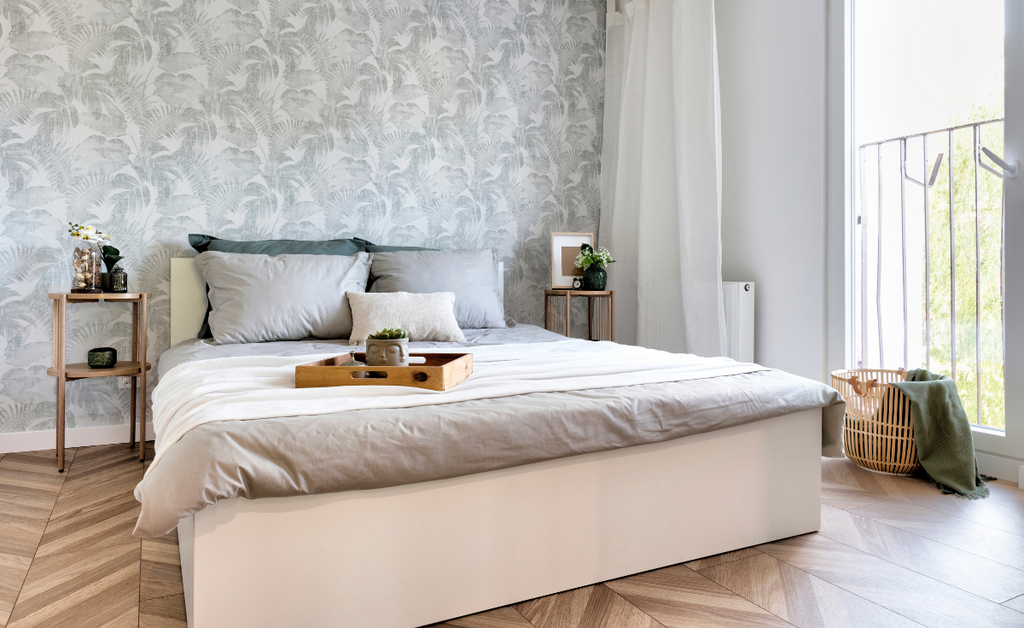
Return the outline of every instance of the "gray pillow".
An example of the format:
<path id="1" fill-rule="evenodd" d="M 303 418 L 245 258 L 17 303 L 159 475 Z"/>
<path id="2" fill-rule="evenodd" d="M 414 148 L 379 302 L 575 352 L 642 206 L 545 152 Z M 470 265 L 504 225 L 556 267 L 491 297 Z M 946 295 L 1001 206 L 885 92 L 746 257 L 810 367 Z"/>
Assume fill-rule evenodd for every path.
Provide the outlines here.
<path id="1" fill-rule="evenodd" d="M 321 241 L 279 240 L 249 241 L 238 241 L 226 240 L 205 234 L 188 234 L 188 242 L 199 254 L 209 250 L 223 252 L 274 255 L 291 254 L 351 255 L 365 250 L 369 242 L 358 238 L 349 238 Z M 212 338 L 208 320 L 211 309 L 209 305 L 197 338 Z"/>
<path id="2" fill-rule="evenodd" d="M 412 251 L 439 250 L 424 247 L 412 246 L 401 246 L 381 245 L 377 245 L 370 243 L 366 243 L 365 248 L 366 252 L 374 253 L 381 252 Z"/>
<path id="3" fill-rule="evenodd" d="M 349 256 L 325 255 L 276 255 L 242 254 L 207 251 L 197 256 L 196 261 L 208 284 L 211 310 L 209 320 L 214 339 L 223 344 L 294 340 L 312 337 L 329 339 L 349 337 L 352 327 L 352 316 L 345 292 L 363 292 L 367 283 L 371 256 L 365 252 Z"/>
<path id="4" fill-rule="evenodd" d="M 498 297 L 495 268 L 495 253 L 489 249 L 484 250 L 379 252 L 373 254 L 371 273 L 374 281 L 370 292 L 398 292 L 421 293 L 452 292 L 456 296 L 454 311 L 460 328 L 506 328 L 503 305 Z"/>

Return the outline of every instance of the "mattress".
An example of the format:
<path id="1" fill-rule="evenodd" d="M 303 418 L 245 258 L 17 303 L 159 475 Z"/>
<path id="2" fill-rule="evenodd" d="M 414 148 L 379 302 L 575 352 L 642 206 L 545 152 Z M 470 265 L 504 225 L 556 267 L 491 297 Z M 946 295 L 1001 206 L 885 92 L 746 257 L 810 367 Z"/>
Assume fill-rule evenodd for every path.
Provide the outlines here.
<path id="1" fill-rule="evenodd" d="M 158 464 L 152 465 L 135 491 L 142 507 L 135 534 L 146 538 L 170 532 L 185 517 L 223 499 L 281 497 L 379 488 L 461 476 L 570 456 L 664 441 L 822 407 L 822 454 L 841 456 L 841 426 L 845 406 L 837 392 L 826 385 L 770 368 L 765 370 L 712 378 L 526 394 L 413 407 L 364 409 L 322 414 L 273 417 L 250 420 L 217 420 L 191 429 L 164 450 Z M 158 372 L 162 377 L 181 365 L 227 357 L 333 355 L 351 350 L 345 341 L 309 341 L 227 346 L 197 339 L 174 347 L 161 354 Z M 505 329 L 465 330 L 465 343 L 411 343 L 410 351 L 565 341 L 564 337 L 533 326 L 519 325 Z"/>

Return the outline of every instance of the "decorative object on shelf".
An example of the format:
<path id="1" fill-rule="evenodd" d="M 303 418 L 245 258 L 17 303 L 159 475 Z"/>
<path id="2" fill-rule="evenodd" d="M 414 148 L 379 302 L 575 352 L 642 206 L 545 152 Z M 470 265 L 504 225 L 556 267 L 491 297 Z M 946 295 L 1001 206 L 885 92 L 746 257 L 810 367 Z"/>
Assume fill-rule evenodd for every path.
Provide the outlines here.
<path id="1" fill-rule="evenodd" d="M 128 293 L 127 274 L 118 264 L 109 275 L 110 286 L 109 291 L 112 293 Z"/>
<path id="2" fill-rule="evenodd" d="M 98 347 L 88 351 L 87 358 L 88 367 L 97 369 L 112 368 L 117 364 L 117 353 L 116 349 L 109 347 Z"/>
<path id="3" fill-rule="evenodd" d="M 582 277 L 573 277 L 572 284 L 572 289 L 577 291 L 582 290 L 583 286 L 583 282 Z"/>
<path id="4" fill-rule="evenodd" d="M 75 275 L 72 284 L 71 293 L 102 293 L 99 282 L 99 257 L 94 248 L 88 247 L 76 247 L 74 250 L 72 264 Z"/>
<path id="5" fill-rule="evenodd" d="M 100 254 L 98 248 L 102 242 L 109 241 L 110 236 L 101 232 L 90 226 L 84 226 L 69 222 L 69 234 L 87 243 L 86 247 L 76 247 L 73 254 L 72 265 L 75 276 L 72 283 L 71 293 L 100 293 L 100 268 L 99 264 Z"/>
<path id="6" fill-rule="evenodd" d="M 567 233 L 557 232 L 552 234 L 551 268 L 553 289 L 571 289 L 573 277 L 582 277 L 583 271 L 574 264 L 582 244 L 593 245 L 593 233 Z"/>
<path id="7" fill-rule="evenodd" d="M 115 272 L 118 262 L 123 259 L 118 249 L 109 245 L 104 245 L 99 248 L 106 271 L 100 274 L 100 282 L 102 291 L 106 293 L 113 292 L 126 292 L 127 288 L 120 290 L 114 290 L 111 275 Z"/>
<path id="8" fill-rule="evenodd" d="M 574 261 L 575 267 L 583 269 L 583 289 L 587 291 L 605 291 L 607 284 L 607 273 L 605 269 L 608 264 L 615 262 L 606 248 L 602 247 L 595 249 L 587 242 L 580 245 L 580 251 Z"/>
<path id="9" fill-rule="evenodd" d="M 602 291 L 606 289 L 607 283 L 607 273 L 605 269 L 597 265 L 588 266 L 584 271 L 583 282 L 585 291 Z"/>
<path id="10" fill-rule="evenodd" d="M 384 329 L 368 337 L 366 343 L 366 365 L 371 366 L 408 366 L 409 362 L 408 343 L 408 333 L 402 329 Z"/>
<path id="11" fill-rule="evenodd" d="M 112 273 L 117 266 L 119 261 L 123 259 L 118 248 L 108 245 L 103 245 L 100 249 L 103 261 L 107 271 L 107 273 Z"/>

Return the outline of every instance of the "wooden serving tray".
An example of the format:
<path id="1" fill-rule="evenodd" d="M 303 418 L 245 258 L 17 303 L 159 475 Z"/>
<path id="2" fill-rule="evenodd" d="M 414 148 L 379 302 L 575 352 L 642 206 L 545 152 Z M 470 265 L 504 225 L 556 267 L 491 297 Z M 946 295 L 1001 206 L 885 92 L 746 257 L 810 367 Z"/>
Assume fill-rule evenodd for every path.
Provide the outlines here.
<path id="1" fill-rule="evenodd" d="M 410 354 L 410 358 L 421 357 L 426 359 L 425 363 L 406 366 L 340 366 L 353 359 L 365 362 L 365 353 L 349 353 L 295 366 L 295 388 L 344 386 L 351 385 L 369 385 L 408 386 L 437 391 L 448 391 L 473 373 L 473 353 L 428 353 Z"/>

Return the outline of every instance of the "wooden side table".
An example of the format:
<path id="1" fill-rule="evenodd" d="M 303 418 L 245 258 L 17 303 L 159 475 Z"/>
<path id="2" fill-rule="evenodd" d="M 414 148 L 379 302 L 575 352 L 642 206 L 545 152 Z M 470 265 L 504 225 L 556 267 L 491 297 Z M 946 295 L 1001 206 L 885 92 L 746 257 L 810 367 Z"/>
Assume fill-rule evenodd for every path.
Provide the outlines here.
<path id="1" fill-rule="evenodd" d="M 152 367 L 146 360 L 146 325 L 148 293 L 53 293 L 48 295 L 53 301 L 53 367 L 46 370 L 48 374 L 57 378 L 56 443 L 58 472 L 64 472 L 65 450 L 65 382 L 98 377 L 132 377 L 131 408 L 130 447 L 135 448 L 136 383 L 140 387 L 140 463 L 145 461 L 146 387 L 146 371 Z M 68 304 L 100 302 L 99 301 L 132 303 L 133 308 L 131 361 L 119 360 L 113 368 L 99 369 L 90 368 L 87 363 L 66 364 L 66 313 Z"/>
<path id="2" fill-rule="evenodd" d="M 555 331 L 569 337 L 571 328 L 571 297 L 583 297 L 588 299 L 588 339 L 593 340 L 615 340 L 614 322 L 614 291 L 593 291 L 559 290 L 547 289 L 545 293 L 545 328 L 550 331 Z"/>

